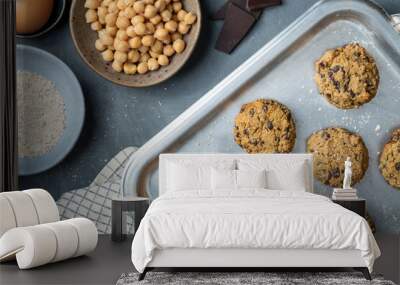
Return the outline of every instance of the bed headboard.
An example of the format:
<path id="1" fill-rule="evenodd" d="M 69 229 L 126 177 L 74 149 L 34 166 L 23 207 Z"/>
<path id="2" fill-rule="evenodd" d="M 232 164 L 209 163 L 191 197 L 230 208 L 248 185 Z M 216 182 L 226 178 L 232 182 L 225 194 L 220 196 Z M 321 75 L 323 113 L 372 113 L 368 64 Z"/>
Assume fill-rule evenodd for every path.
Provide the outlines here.
<path id="1" fill-rule="evenodd" d="M 313 159 L 312 154 L 219 154 L 194 154 L 173 153 L 169 154 L 160 154 L 159 159 L 159 196 L 166 192 L 167 170 L 167 166 L 168 162 L 187 160 L 192 161 L 205 161 L 205 160 L 209 162 L 221 160 L 230 160 L 234 161 L 238 159 L 251 161 L 252 160 L 274 160 L 301 161 L 305 161 L 307 166 L 308 174 L 307 176 L 309 188 L 306 192 L 313 192 Z"/>

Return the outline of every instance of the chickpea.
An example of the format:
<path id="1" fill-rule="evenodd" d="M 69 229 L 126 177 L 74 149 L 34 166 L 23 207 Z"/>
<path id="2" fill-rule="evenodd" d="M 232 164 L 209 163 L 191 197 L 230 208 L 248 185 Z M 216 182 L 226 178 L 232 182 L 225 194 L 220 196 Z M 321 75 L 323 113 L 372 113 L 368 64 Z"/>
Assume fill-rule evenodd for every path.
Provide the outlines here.
<path id="1" fill-rule="evenodd" d="M 98 17 L 96 11 L 91 9 L 89 9 L 85 14 L 86 23 L 91 23 L 97 21 Z"/>
<path id="2" fill-rule="evenodd" d="M 170 11 L 171 13 L 175 11 L 174 10 L 172 4 L 168 4 L 166 8 L 166 10 Z"/>
<path id="3" fill-rule="evenodd" d="M 172 41 L 174 41 L 178 39 L 182 39 L 183 38 L 182 34 L 181 34 L 177 32 L 175 33 L 173 33 L 171 37 Z"/>
<path id="4" fill-rule="evenodd" d="M 127 53 L 123 52 L 117 50 L 116 52 L 115 50 L 114 56 L 114 60 L 119 62 L 123 63 L 127 61 L 128 57 Z"/>
<path id="5" fill-rule="evenodd" d="M 110 2 L 109 6 L 108 7 L 108 12 L 111 13 L 116 13 L 118 12 L 118 8 L 116 2 Z"/>
<path id="6" fill-rule="evenodd" d="M 154 37 L 162 41 L 163 40 L 167 39 L 167 38 L 169 35 L 168 30 L 167 30 L 163 28 L 159 28 L 155 31 L 154 36 Z"/>
<path id="7" fill-rule="evenodd" d="M 101 42 L 105 45 L 107 46 L 112 45 L 114 41 L 112 37 L 109 35 L 105 33 L 101 33 L 99 37 Z"/>
<path id="8" fill-rule="evenodd" d="M 147 63 L 148 67 L 149 70 L 152 71 L 159 69 L 159 64 L 157 60 L 153 58 L 150 58 Z"/>
<path id="9" fill-rule="evenodd" d="M 160 54 L 152 51 L 150 49 L 149 53 L 151 57 L 152 58 L 153 58 L 157 59 Z"/>
<path id="10" fill-rule="evenodd" d="M 143 23 L 145 22 L 145 18 L 141 15 L 138 15 L 134 16 L 131 20 L 132 25 L 138 24 L 139 23 Z"/>
<path id="11" fill-rule="evenodd" d="M 169 57 L 173 55 L 175 52 L 174 47 L 173 49 L 172 45 L 168 45 L 164 46 L 163 50 L 163 54 Z"/>
<path id="12" fill-rule="evenodd" d="M 127 26 L 126 33 L 129 37 L 133 37 L 132 38 L 136 36 L 136 35 L 135 31 L 134 26 L 129 26 L 128 28 Z"/>
<path id="13" fill-rule="evenodd" d="M 147 52 L 146 53 L 142 53 L 140 56 L 140 57 L 139 61 L 142 62 L 148 62 L 148 61 L 151 57 Z"/>
<path id="14" fill-rule="evenodd" d="M 114 59 L 114 55 L 112 51 L 113 50 L 108 49 L 106 50 L 101 53 L 103 60 L 109 62 L 113 60 Z"/>
<path id="15" fill-rule="evenodd" d="M 148 5 L 145 7 L 144 16 L 149 19 L 155 17 L 157 13 L 157 10 L 155 6 L 152 5 Z"/>
<path id="16" fill-rule="evenodd" d="M 171 36 L 168 34 L 166 38 L 163 40 L 162 39 L 162 43 L 167 45 L 171 43 Z"/>
<path id="17" fill-rule="evenodd" d="M 138 35 L 144 35 L 146 32 L 146 27 L 144 23 L 139 23 L 135 25 L 134 28 L 134 32 Z"/>
<path id="18" fill-rule="evenodd" d="M 148 46 L 148 47 L 152 46 L 152 45 L 154 41 L 154 37 L 150 35 L 147 35 L 143 37 L 141 41 L 143 46 Z"/>
<path id="19" fill-rule="evenodd" d="M 117 5 L 118 9 L 123 10 L 126 8 L 127 8 L 127 6 L 124 0 L 118 0 Z"/>
<path id="20" fill-rule="evenodd" d="M 156 16 L 150 19 L 150 22 L 154 25 L 155 25 L 159 24 L 162 20 L 161 16 L 160 15 L 156 15 Z"/>
<path id="21" fill-rule="evenodd" d="M 145 46 L 142 45 L 142 46 L 137 49 L 142 53 L 147 53 L 149 51 L 149 47 Z"/>
<path id="22" fill-rule="evenodd" d="M 97 14 L 99 18 L 104 17 L 104 19 L 107 14 L 107 9 L 104 7 L 98 7 L 97 12 Z"/>
<path id="23" fill-rule="evenodd" d="M 177 30 L 178 26 L 177 22 L 176 22 L 172 20 L 167 22 L 166 22 L 164 26 L 166 30 L 168 30 L 170 32 L 175 32 Z"/>
<path id="24" fill-rule="evenodd" d="M 112 64 L 112 68 L 117 72 L 121 72 L 122 70 L 122 63 L 118 61 L 116 61 L 114 60 Z"/>
<path id="25" fill-rule="evenodd" d="M 117 15 L 112 13 L 105 15 L 105 17 L 106 25 L 111 27 L 115 26 L 117 19 Z"/>
<path id="26" fill-rule="evenodd" d="M 174 41 L 172 46 L 176 53 L 182 53 L 185 48 L 185 43 L 182 39 L 178 39 Z"/>
<path id="27" fill-rule="evenodd" d="M 133 63 L 135 63 L 139 61 L 140 59 L 140 55 L 138 51 L 134 49 L 135 50 L 131 50 L 128 54 L 128 60 Z"/>
<path id="28" fill-rule="evenodd" d="M 105 16 L 98 16 L 98 22 L 103 25 L 107 24 L 106 23 L 105 20 Z"/>
<path id="29" fill-rule="evenodd" d="M 165 66 L 169 64 L 169 60 L 167 56 L 165 55 L 160 55 L 158 58 L 158 64 L 162 66 Z"/>
<path id="30" fill-rule="evenodd" d="M 116 51 L 127 52 L 128 52 L 129 48 L 129 46 L 128 42 L 119 40 L 117 39 L 115 39 L 114 42 L 114 47 Z"/>
<path id="31" fill-rule="evenodd" d="M 106 47 L 98 38 L 95 42 L 95 48 L 100 51 L 104 51 L 106 48 Z"/>
<path id="32" fill-rule="evenodd" d="M 139 14 L 143 13 L 145 9 L 145 5 L 143 1 L 137 1 L 133 4 L 133 8 L 136 13 Z"/>
<path id="33" fill-rule="evenodd" d="M 154 4 L 154 0 L 143 0 L 145 4 Z"/>
<path id="34" fill-rule="evenodd" d="M 166 6 L 166 2 L 163 0 L 157 0 L 154 5 L 159 12 L 160 12 L 164 10 L 165 10 Z"/>
<path id="35" fill-rule="evenodd" d="M 142 44 L 141 39 L 140 37 L 137 36 L 133 37 L 133 38 L 129 40 L 129 45 L 130 47 L 135 49 L 140 48 Z"/>
<path id="36" fill-rule="evenodd" d="M 156 53 L 161 54 L 163 50 L 163 43 L 161 41 L 157 40 L 155 40 L 155 41 L 151 47 L 151 51 L 155 52 Z"/>
<path id="37" fill-rule="evenodd" d="M 184 22 L 180 22 L 178 26 L 178 31 L 179 33 L 184 34 L 188 33 L 188 32 L 190 29 L 190 25 L 185 24 Z"/>
<path id="38" fill-rule="evenodd" d="M 139 74 L 143 74 L 147 73 L 148 69 L 148 66 L 146 62 L 143 62 L 139 63 L 137 67 L 137 71 Z"/>
<path id="39" fill-rule="evenodd" d="M 195 23 L 197 17 L 196 16 L 196 15 L 191 12 L 187 13 L 184 17 L 183 22 L 188 25 L 191 25 Z"/>
<path id="40" fill-rule="evenodd" d="M 118 30 L 117 27 L 114 27 L 106 26 L 106 30 L 105 28 L 107 34 L 111 36 L 115 36 L 116 35 Z"/>
<path id="41" fill-rule="evenodd" d="M 172 18 L 172 13 L 168 10 L 164 10 L 163 12 L 162 10 L 161 16 L 163 21 L 166 22 L 171 20 Z"/>
<path id="42" fill-rule="evenodd" d="M 86 0 L 84 6 L 86 8 L 91 9 L 95 9 L 99 7 L 100 5 L 100 4 L 99 0 Z"/>
<path id="43" fill-rule="evenodd" d="M 91 29 L 95 31 L 98 31 L 102 29 L 102 26 L 100 22 L 98 21 L 91 23 Z"/>
<path id="44" fill-rule="evenodd" d="M 180 21 L 184 21 L 184 19 L 187 13 L 186 11 L 182 9 L 183 10 L 180 10 L 177 14 L 177 19 Z"/>
<path id="45" fill-rule="evenodd" d="M 132 75 L 136 73 L 137 71 L 137 66 L 134 64 L 129 63 L 125 63 L 123 67 L 123 70 L 125 74 Z"/>
<path id="46" fill-rule="evenodd" d="M 126 31 L 124 30 L 118 30 L 116 36 L 116 38 L 122 41 L 126 41 L 128 40 L 128 36 Z"/>
<path id="47" fill-rule="evenodd" d="M 172 5 L 173 9 L 175 12 L 179 12 L 182 8 L 182 3 L 180 2 L 174 2 Z"/>
<path id="48" fill-rule="evenodd" d="M 130 24 L 130 22 L 128 18 L 123 16 L 119 16 L 117 19 L 116 24 L 117 27 L 121 29 L 126 29 Z"/>
<path id="49" fill-rule="evenodd" d="M 154 26 L 151 22 L 148 22 L 145 24 L 146 28 L 146 33 L 149 34 L 153 35 L 155 31 L 155 27 Z"/>
<path id="50" fill-rule="evenodd" d="M 156 25 L 156 29 L 163 29 L 164 27 L 164 25 L 161 21 L 160 23 Z"/>
<path id="51" fill-rule="evenodd" d="M 102 7 L 108 7 L 111 2 L 113 2 L 113 0 L 103 0 L 103 2 L 101 4 Z"/>
<path id="52" fill-rule="evenodd" d="M 124 16 L 130 19 L 134 17 L 136 14 L 136 13 L 132 7 L 129 7 L 125 8 L 125 9 L 123 13 Z"/>

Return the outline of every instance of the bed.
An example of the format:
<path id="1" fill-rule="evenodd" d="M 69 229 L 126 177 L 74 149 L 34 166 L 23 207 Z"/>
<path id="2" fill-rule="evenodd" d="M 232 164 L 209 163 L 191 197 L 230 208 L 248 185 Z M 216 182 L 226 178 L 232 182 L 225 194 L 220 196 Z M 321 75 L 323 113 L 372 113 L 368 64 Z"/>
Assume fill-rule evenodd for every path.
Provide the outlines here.
<path id="1" fill-rule="evenodd" d="M 154 268 L 191 267 L 234 267 L 238 268 L 273 267 L 351 267 L 362 271 L 365 277 L 369 280 L 375 259 L 379 257 L 380 251 L 365 219 L 354 213 L 334 203 L 324 196 L 313 194 L 312 154 L 161 154 L 159 158 L 159 197 L 154 200 L 138 228 L 132 244 L 132 261 L 136 269 L 141 273 L 138 279 L 143 279 L 147 271 Z"/>

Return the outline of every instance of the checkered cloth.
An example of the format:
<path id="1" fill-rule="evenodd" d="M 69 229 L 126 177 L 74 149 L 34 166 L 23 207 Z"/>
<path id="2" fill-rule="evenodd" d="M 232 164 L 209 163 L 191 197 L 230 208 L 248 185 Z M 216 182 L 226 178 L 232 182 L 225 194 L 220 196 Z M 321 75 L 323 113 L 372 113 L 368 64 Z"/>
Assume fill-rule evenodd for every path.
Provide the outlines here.
<path id="1" fill-rule="evenodd" d="M 76 217 L 86 217 L 94 222 L 100 234 L 107 234 L 111 233 L 111 202 L 113 198 L 120 195 L 120 182 L 125 165 L 129 157 L 138 149 L 134 147 L 128 147 L 120 152 L 113 158 L 107 164 L 88 187 L 83 188 L 76 190 L 69 191 L 63 194 L 57 202 L 61 219 L 68 219 Z M 132 234 L 134 230 L 133 225 L 134 221 L 132 215 L 127 214 L 127 232 Z"/>

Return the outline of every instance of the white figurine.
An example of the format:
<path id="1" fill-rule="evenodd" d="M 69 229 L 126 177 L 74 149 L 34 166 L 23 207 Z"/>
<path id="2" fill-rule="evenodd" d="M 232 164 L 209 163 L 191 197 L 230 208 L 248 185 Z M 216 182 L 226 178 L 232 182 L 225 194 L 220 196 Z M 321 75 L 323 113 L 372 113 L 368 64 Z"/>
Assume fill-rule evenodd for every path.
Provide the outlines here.
<path id="1" fill-rule="evenodd" d="M 345 163 L 344 179 L 343 182 L 343 189 L 352 189 L 351 185 L 352 173 L 352 163 L 349 156 L 346 160 Z"/>

